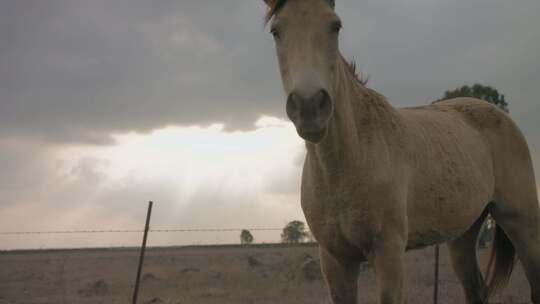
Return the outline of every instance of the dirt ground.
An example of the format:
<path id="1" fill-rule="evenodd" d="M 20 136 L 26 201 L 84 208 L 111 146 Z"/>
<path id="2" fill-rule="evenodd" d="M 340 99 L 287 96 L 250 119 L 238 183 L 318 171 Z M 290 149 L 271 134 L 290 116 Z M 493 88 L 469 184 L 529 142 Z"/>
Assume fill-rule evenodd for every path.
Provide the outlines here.
<path id="1" fill-rule="evenodd" d="M 199 304 L 219 303 L 228 304 L 252 303 L 263 304 L 269 303 L 290 304 L 329 304 L 327 291 L 320 274 L 317 247 L 309 246 L 296 247 L 243 247 L 173 248 L 153 249 L 147 252 L 141 284 L 140 303 Z M 128 249 L 103 250 L 38 251 L 32 252 L 0 252 L 0 304 L 61 304 L 131 303 L 132 290 L 136 272 L 138 251 Z M 433 247 L 427 249 L 409 252 L 407 256 L 407 293 L 408 303 L 433 303 Z M 460 287 L 450 267 L 446 247 L 441 249 L 441 270 L 439 303 L 444 304 L 464 303 Z M 508 287 L 493 303 L 529 303 L 529 288 L 519 262 Z M 362 271 L 359 283 L 359 303 L 377 304 L 376 285 L 372 269 L 367 264 Z M 479 254 L 484 261 L 488 251 L 484 250 Z"/>

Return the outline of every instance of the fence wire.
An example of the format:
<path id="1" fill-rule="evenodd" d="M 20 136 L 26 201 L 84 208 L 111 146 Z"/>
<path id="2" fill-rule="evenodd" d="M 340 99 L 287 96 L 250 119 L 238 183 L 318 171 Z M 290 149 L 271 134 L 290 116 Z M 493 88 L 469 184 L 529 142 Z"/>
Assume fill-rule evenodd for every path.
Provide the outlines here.
<path id="1" fill-rule="evenodd" d="M 103 233 L 141 233 L 145 231 L 141 229 L 126 230 L 110 229 L 105 230 L 67 230 L 45 231 L 0 231 L 0 235 L 31 235 L 54 234 L 80 234 Z M 160 233 L 187 232 L 236 232 L 244 230 L 255 231 L 281 231 L 284 229 L 282 228 L 220 228 L 176 228 L 169 229 L 150 229 L 149 232 Z"/>

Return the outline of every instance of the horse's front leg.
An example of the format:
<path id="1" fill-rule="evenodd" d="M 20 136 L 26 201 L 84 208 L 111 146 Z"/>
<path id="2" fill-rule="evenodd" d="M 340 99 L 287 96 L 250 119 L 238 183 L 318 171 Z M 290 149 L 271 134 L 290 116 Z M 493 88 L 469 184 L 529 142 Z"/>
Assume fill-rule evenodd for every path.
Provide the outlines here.
<path id="1" fill-rule="evenodd" d="M 380 290 L 380 304 L 405 304 L 404 285 L 404 259 L 406 244 L 402 237 L 395 235 L 389 235 L 384 237 L 378 238 L 373 249 L 372 256 L 372 263 L 375 269 L 377 279 Z"/>
<path id="2" fill-rule="evenodd" d="M 349 259 L 337 257 L 331 254 L 322 247 L 320 249 L 321 263 L 322 269 L 330 294 L 333 304 L 357 304 L 357 282 L 359 270 L 359 262 L 353 261 Z"/>

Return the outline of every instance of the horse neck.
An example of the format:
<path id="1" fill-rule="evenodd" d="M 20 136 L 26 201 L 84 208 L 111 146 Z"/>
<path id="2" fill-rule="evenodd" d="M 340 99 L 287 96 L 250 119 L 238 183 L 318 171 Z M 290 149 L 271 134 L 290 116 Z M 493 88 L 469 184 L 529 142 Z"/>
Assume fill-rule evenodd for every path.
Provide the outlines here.
<path id="1" fill-rule="evenodd" d="M 370 89 L 366 88 L 356 77 L 346 61 L 340 56 L 338 61 L 334 83 L 334 114 L 328 126 L 328 133 L 324 140 L 318 144 L 306 142 L 307 152 L 307 165 L 324 176 L 343 175 L 348 168 L 352 168 L 356 165 L 360 165 L 367 160 L 366 156 L 373 147 L 379 147 L 381 142 L 387 139 L 399 127 L 400 121 L 397 111 L 387 102 L 383 96 Z"/>

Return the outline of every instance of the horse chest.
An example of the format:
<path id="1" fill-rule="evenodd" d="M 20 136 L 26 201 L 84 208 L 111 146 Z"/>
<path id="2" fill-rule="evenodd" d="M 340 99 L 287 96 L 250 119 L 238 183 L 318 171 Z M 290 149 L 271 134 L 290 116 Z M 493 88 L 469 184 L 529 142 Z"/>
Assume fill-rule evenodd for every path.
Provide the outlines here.
<path id="1" fill-rule="evenodd" d="M 363 208 L 360 206 L 361 202 L 357 198 L 357 192 L 353 189 L 329 189 L 322 187 L 311 187 L 308 189 L 302 189 L 302 207 L 309 226 L 318 242 L 328 250 L 337 254 L 350 254 L 352 251 L 357 256 L 371 247 L 372 240 L 375 237 L 380 226 L 374 216 L 374 212 L 373 208 Z M 361 247 L 362 252 L 358 251 Z"/>

